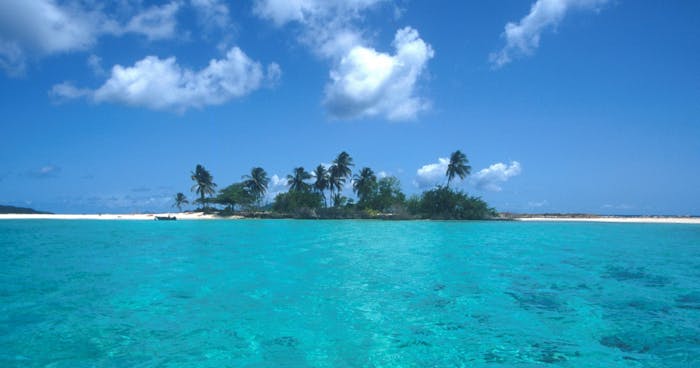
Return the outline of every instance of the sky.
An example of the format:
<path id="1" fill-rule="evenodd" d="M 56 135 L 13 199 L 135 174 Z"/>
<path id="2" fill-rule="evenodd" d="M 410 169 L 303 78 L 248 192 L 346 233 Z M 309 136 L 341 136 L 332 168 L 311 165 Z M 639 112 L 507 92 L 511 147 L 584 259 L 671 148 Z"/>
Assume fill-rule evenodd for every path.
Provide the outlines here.
<path id="1" fill-rule="evenodd" d="M 285 189 L 285 177 L 298 165 L 311 169 L 330 162 L 343 150 L 351 154 L 358 170 L 366 165 L 379 174 L 398 177 L 406 194 L 415 194 L 445 182 L 446 158 L 457 149 L 468 155 L 472 175 L 454 184 L 471 195 L 480 196 L 498 210 L 526 213 L 565 212 L 616 214 L 700 215 L 700 21 L 700 3 L 692 1 L 570 0 L 431 1 L 407 0 L 167 0 L 161 1 L 9 0 L 0 2 L 0 203 L 62 213 L 170 211 L 177 191 L 192 197 L 190 173 L 200 163 L 211 172 L 220 189 L 239 180 L 255 166 L 262 166 L 272 178 L 268 198 Z"/>

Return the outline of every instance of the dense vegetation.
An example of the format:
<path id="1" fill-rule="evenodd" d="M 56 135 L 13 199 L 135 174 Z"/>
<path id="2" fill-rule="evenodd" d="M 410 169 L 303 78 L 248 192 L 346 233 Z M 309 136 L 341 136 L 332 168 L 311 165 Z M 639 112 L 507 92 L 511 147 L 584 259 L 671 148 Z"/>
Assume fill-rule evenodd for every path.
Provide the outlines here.
<path id="1" fill-rule="evenodd" d="M 335 158 L 330 166 L 319 165 L 310 173 L 303 167 L 296 167 L 287 177 L 288 191 L 276 195 L 272 203 L 263 204 L 270 180 L 262 167 L 252 167 L 250 174 L 242 176 L 242 181 L 230 184 L 217 192 L 212 174 L 201 165 L 197 165 L 191 176 L 194 183 L 191 189 L 197 197 L 193 203 L 197 206 L 196 211 L 212 212 L 224 215 L 240 214 L 251 217 L 337 218 L 445 219 L 488 219 L 497 216 L 497 212 L 478 197 L 472 197 L 462 191 L 450 188 L 450 183 L 456 178 L 464 179 L 472 172 L 466 155 L 458 150 L 451 154 L 445 175 L 447 179 L 446 185 L 436 187 L 407 199 L 401 188 L 398 178 L 391 176 L 379 178 L 371 168 L 363 167 L 353 175 L 352 169 L 355 165 L 351 156 L 346 152 L 342 152 Z M 183 193 L 177 193 L 174 199 L 174 206 L 181 210 L 189 201 Z M 342 194 L 347 183 L 351 184 L 352 190 L 357 198 L 349 198 Z"/>

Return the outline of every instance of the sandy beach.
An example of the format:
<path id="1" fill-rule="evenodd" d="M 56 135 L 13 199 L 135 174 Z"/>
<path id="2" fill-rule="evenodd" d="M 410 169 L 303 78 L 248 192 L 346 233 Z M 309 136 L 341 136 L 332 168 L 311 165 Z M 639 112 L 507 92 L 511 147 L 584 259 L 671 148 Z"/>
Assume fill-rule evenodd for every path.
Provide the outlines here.
<path id="1" fill-rule="evenodd" d="M 596 222 L 619 223 L 656 223 L 679 224 L 700 224 L 700 218 L 696 217 L 657 217 L 651 216 L 629 217 L 616 216 L 582 217 L 574 217 L 555 216 L 551 217 L 517 217 L 513 219 L 517 221 L 536 222 Z"/>
<path id="2" fill-rule="evenodd" d="M 239 219 L 243 217 L 239 216 L 222 217 L 200 212 L 185 212 L 183 213 L 165 213 L 143 214 L 0 214 L 0 220 L 4 219 L 8 220 L 17 219 L 40 219 L 69 220 L 154 220 L 155 216 L 174 216 L 179 220 L 216 220 Z"/>

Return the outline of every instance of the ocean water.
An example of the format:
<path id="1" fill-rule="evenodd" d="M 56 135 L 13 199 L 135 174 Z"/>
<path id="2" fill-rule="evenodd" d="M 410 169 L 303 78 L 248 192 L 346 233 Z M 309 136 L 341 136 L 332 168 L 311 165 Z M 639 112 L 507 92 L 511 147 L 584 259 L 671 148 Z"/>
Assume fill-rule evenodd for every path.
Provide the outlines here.
<path id="1" fill-rule="evenodd" d="M 318 221 L 268 220 L 212 221 L 11 221 L 0 221 L 0 367 L 601 367 L 700 367 L 700 225 L 580 223 Z"/>

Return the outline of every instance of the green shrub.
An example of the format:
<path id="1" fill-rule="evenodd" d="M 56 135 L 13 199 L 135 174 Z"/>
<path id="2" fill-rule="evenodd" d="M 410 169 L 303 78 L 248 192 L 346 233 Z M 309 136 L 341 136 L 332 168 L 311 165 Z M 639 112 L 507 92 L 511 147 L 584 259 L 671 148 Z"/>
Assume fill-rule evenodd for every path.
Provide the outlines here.
<path id="1" fill-rule="evenodd" d="M 455 191 L 447 187 L 439 186 L 437 188 L 423 192 L 420 197 L 412 197 L 407 202 L 407 207 L 410 213 L 417 215 L 423 218 L 436 219 L 450 219 L 463 220 L 488 219 L 497 216 L 496 212 L 493 208 L 489 208 L 486 202 L 478 197 L 471 197 L 461 191 Z"/>
<path id="2" fill-rule="evenodd" d="M 275 212 L 284 213 L 298 217 L 308 218 L 311 217 L 315 217 L 315 211 L 322 207 L 323 202 L 323 198 L 319 193 L 303 191 L 289 191 L 291 192 L 281 193 L 276 196 L 272 208 Z"/>

